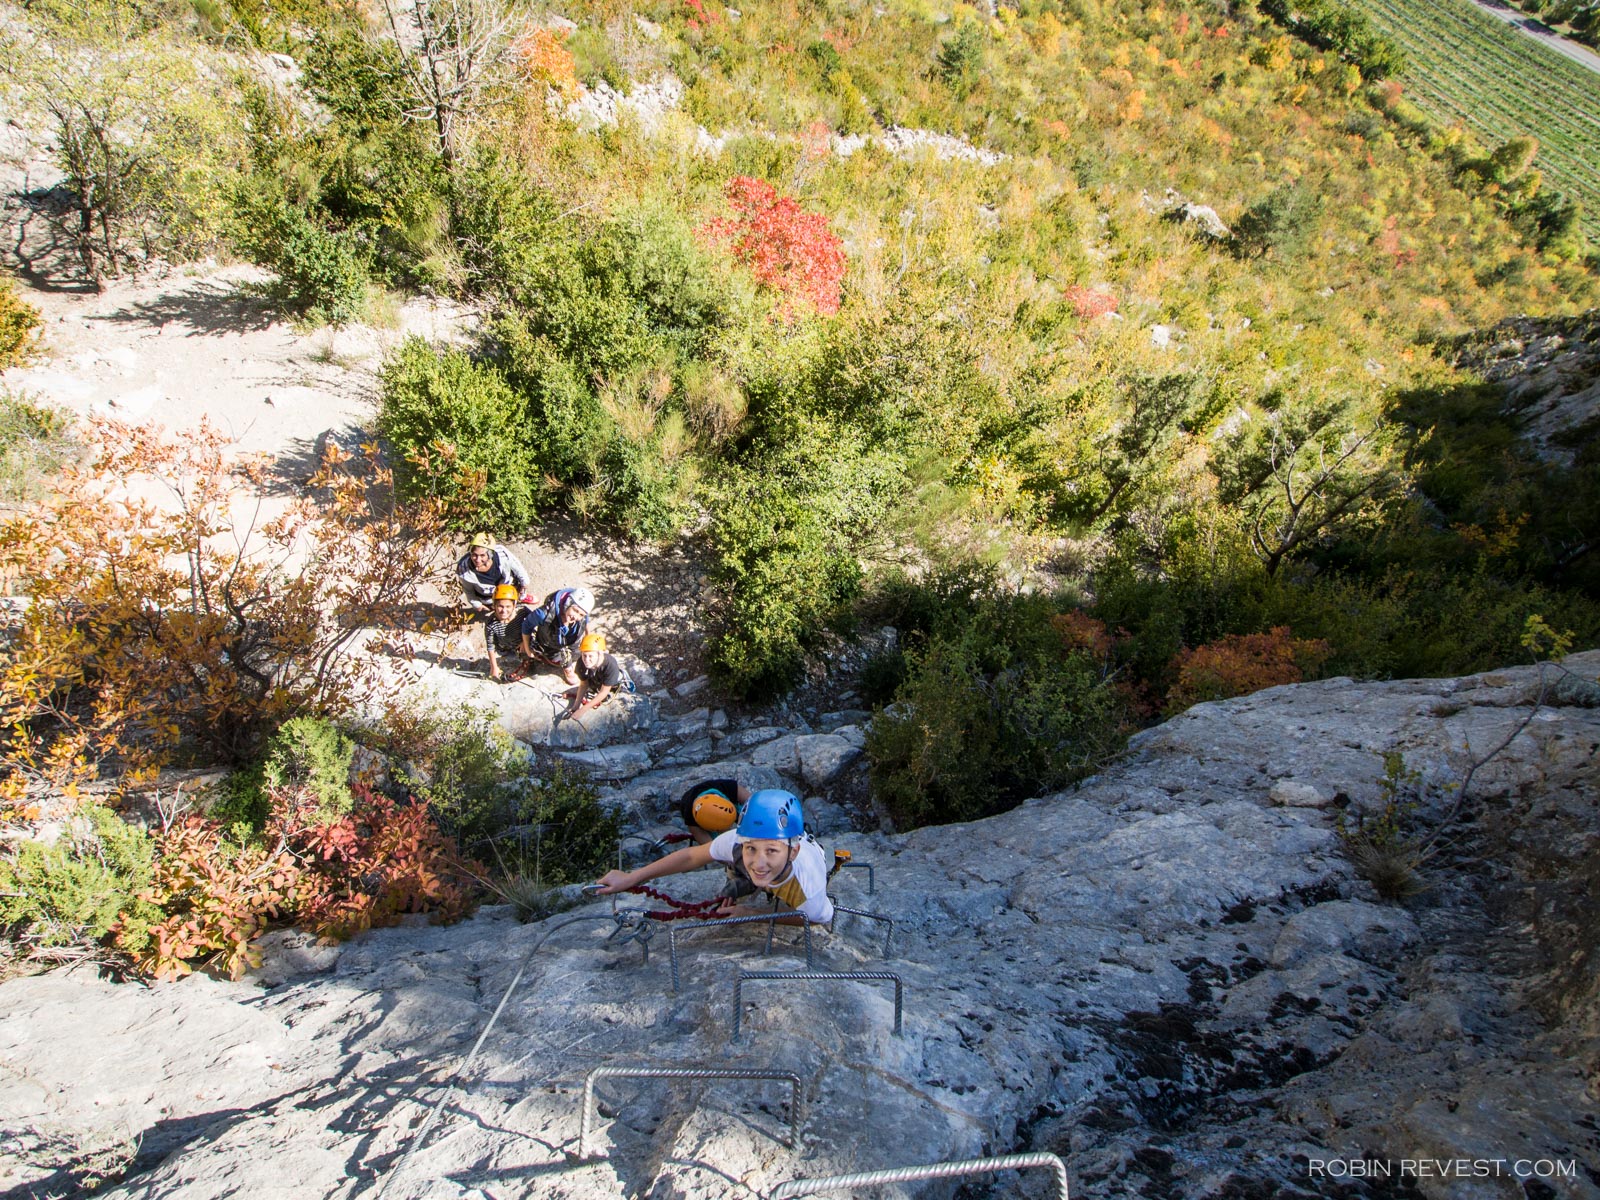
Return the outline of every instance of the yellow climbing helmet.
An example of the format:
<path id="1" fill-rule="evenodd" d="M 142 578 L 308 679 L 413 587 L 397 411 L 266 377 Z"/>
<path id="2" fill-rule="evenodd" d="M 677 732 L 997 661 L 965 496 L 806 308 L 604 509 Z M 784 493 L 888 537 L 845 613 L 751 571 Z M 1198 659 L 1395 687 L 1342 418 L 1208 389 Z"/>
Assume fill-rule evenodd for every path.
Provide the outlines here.
<path id="1" fill-rule="evenodd" d="M 480 532 L 473 536 L 468 545 L 469 550 L 479 548 L 486 548 L 493 549 L 494 542 L 490 535 L 485 532 Z"/>
<path id="2" fill-rule="evenodd" d="M 519 597 L 518 591 L 515 585 L 507 583 L 499 584 L 493 591 L 493 601 L 508 600 L 517 601 Z"/>
<path id="3" fill-rule="evenodd" d="M 736 805 L 719 789 L 707 789 L 694 798 L 691 804 L 691 814 L 695 824 L 708 833 L 722 833 L 733 828 L 737 820 L 738 812 Z"/>
<path id="4" fill-rule="evenodd" d="M 607 649 L 607 643 L 603 634 L 591 632 L 585 634 L 579 644 L 579 652 L 583 654 L 594 653 L 605 653 Z"/>

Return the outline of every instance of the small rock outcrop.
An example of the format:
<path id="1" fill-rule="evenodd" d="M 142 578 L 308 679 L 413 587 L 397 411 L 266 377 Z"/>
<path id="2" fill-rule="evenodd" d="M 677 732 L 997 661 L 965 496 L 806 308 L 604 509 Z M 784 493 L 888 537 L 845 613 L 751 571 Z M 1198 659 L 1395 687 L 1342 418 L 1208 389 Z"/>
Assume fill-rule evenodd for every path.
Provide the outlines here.
<path id="1" fill-rule="evenodd" d="M 1200 237 L 1217 242 L 1225 242 L 1232 238 L 1232 232 L 1212 207 L 1193 202 L 1175 189 L 1168 188 L 1162 197 L 1157 199 L 1146 192 L 1141 195 L 1141 204 L 1146 210 L 1159 212 L 1167 219 L 1183 224 Z"/>
<path id="2" fill-rule="evenodd" d="M 1523 435 L 1545 460 L 1571 467 L 1578 449 L 1600 432 L 1600 310 L 1566 318 L 1511 317 L 1484 333 L 1469 336 L 1455 346 L 1456 364 L 1480 372 L 1488 381 L 1505 385 L 1508 405 L 1525 421 Z"/>
<path id="3" fill-rule="evenodd" d="M 1074 791 L 1035 799 L 1000 817 L 892 836 L 841 831 L 824 840 L 875 866 L 835 877 L 839 903 L 894 918 L 890 957 L 882 924 L 851 915 L 813 936 L 820 970 L 892 970 L 905 984 L 904 1035 L 896 1037 L 890 985 L 764 981 L 743 988 L 742 1039 L 730 1041 L 738 971 L 803 967 L 798 931 L 781 931 L 764 959 L 760 929 L 715 929 L 679 938 L 680 991 L 672 992 L 664 930 L 647 947 L 617 938 L 605 901 L 526 927 L 495 907 L 458 926 L 383 929 L 334 948 L 286 943 L 255 980 L 129 988 L 61 972 L 0 985 L 0 1187 L 46 1195 L 68 1148 L 123 1138 L 133 1151 L 117 1200 L 368 1195 L 400 1165 L 417 1129 L 520 972 L 520 982 L 434 1129 L 385 1196 L 762 1196 L 786 1179 L 1019 1150 L 1052 1150 L 1067 1159 L 1075 1196 L 1223 1197 L 1399 1195 L 1326 1175 L 1331 1160 L 1557 1163 L 1538 1196 L 1596 1197 L 1600 1141 L 1592 1118 L 1600 1069 L 1600 971 L 1594 952 L 1594 848 L 1600 804 L 1600 652 L 1571 658 L 1572 686 L 1542 693 L 1533 667 L 1452 680 L 1360 684 L 1337 678 L 1198 707 L 1138 737 L 1122 761 Z M 1450 835 L 1423 869 L 1428 888 L 1403 906 L 1380 902 L 1343 854 L 1335 818 L 1375 810 L 1387 752 L 1436 785 L 1417 817 L 1443 821 L 1468 764 L 1514 733 L 1502 753 L 1481 767 Z M 641 742 L 653 765 L 609 787 L 649 837 L 665 830 L 685 772 L 765 772 L 816 795 L 852 727 L 747 726 L 727 720 L 717 745 L 727 757 L 662 768 L 674 745 Z M 785 1147 L 787 1089 L 777 1085 L 614 1080 L 601 1085 L 596 1162 L 574 1161 L 585 1073 L 596 1066 L 774 1066 L 803 1080 L 801 1146 Z M 1404 1187 L 1433 1199 L 1535 1195 L 1507 1176 L 1410 1178 Z M 721 878 L 671 879 L 674 894 L 709 896 Z M 712 744 L 709 715 L 682 734 Z"/>

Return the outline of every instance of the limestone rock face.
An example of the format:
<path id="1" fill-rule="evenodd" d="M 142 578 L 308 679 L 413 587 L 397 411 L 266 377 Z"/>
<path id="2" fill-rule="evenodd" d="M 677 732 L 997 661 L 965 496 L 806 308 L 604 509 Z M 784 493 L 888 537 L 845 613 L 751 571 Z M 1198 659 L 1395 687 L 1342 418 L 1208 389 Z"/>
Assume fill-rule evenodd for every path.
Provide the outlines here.
<path id="1" fill-rule="evenodd" d="M 1286 922 L 1273 948 L 1270 962 L 1277 968 L 1291 967 L 1323 953 L 1349 953 L 1357 959 L 1385 961 L 1394 959 L 1418 938 L 1416 922 L 1406 913 L 1393 907 L 1357 901 L 1332 901 L 1304 910 Z"/>
<path id="2" fill-rule="evenodd" d="M 1182 221 L 1195 227 L 1208 236 L 1216 240 L 1226 240 L 1232 236 L 1230 230 L 1212 207 L 1189 202 L 1179 206 L 1177 212 Z"/>
<path id="3" fill-rule="evenodd" d="M 652 767 L 652 761 L 648 746 L 639 744 L 615 744 L 588 750 L 559 752 L 563 760 L 582 767 L 598 778 L 619 779 L 630 778 Z"/>
<path id="4" fill-rule="evenodd" d="M 1199 707 L 1139 737 L 1124 759 L 1072 792 L 1037 798 L 997 818 L 894 835 L 841 833 L 827 840 L 875 869 L 842 871 L 830 885 L 838 904 L 894 918 L 890 957 L 883 923 L 845 914 L 812 937 L 818 970 L 895 972 L 904 986 L 903 1036 L 895 1036 L 892 981 L 750 981 L 740 990 L 742 1039 L 730 1040 L 739 971 L 805 968 L 800 930 L 778 930 L 769 956 L 759 926 L 676 933 L 680 989 L 673 993 L 665 926 L 618 922 L 604 899 L 527 927 L 496 907 L 454 927 L 400 927 L 356 937 L 325 967 L 260 976 L 265 987 L 200 980 L 140 989 L 64 972 L 0 985 L 1 1187 L 44 1189 L 67 1143 L 87 1145 L 123 1130 L 143 1136 L 134 1172 L 107 1196 L 169 1200 L 262 1196 L 385 1196 L 750 1197 L 792 1178 L 1038 1148 L 1066 1158 L 1076 1196 L 1334 1196 L 1307 1163 L 1339 1158 L 1600 1162 L 1592 1114 L 1600 1068 L 1600 995 L 1593 958 L 1594 892 L 1575 885 L 1593 851 L 1600 710 L 1577 686 L 1534 713 L 1538 676 L 1530 667 L 1458 680 L 1304 684 Z M 1503 755 L 1480 769 L 1451 839 L 1423 868 L 1428 888 L 1403 907 L 1381 902 L 1344 857 L 1330 808 L 1375 809 L 1384 751 L 1399 750 L 1428 783 L 1418 819 L 1443 820 L 1468 762 L 1514 733 Z M 803 1080 L 801 1146 L 784 1147 L 787 1087 L 746 1081 L 602 1081 L 594 1144 L 605 1160 L 575 1163 L 585 1073 L 598 1066 L 777 1067 Z M 806 733 L 764 739 L 771 764 L 753 769 L 743 757 L 636 774 L 612 794 L 643 809 L 671 802 L 690 776 L 764 771 L 804 788 Z M 1506 1179 L 1413 1179 L 1428 1198 L 1523 1195 Z M 1597 1186 L 1581 1166 L 1537 1194 L 1593 1198 Z M 713 872 L 671 880 L 675 896 L 709 897 L 723 880 Z M 1284 780 L 1317 791 L 1329 808 L 1282 802 Z M 451 1080 L 457 1085 L 425 1143 L 412 1141 Z M 510 996 L 478 1055 L 455 1077 L 499 1002 Z M 1567 664 L 1593 680 L 1600 653 Z"/>
<path id="5" fill-rule="evenodd" d="M 797 737 L 794 744 L 800 776 L 807 785 L 814 788 L 824 787 L 836 780 L 845 769 L 860 756 L 861 747 L 845 737 L 834 734 L 816 734 Z"/>
<path id="6" fill-rule="evenodd" d="M 1314 786 L 1296 781 L 1285 779 L 1274 783 L 1269 792 L 1269 798 L 1276 804 L 1295 807 L 1323 808 L 1331 803 L 1332 797 L 1325 794 Z"/>
<path id="7" fill-rule="evenodd" d="M 1566 318 L 1512 317 L 1486 332 L 1469 338 L 1457 348 L 1457 361 L 1506 386 L 1508 403 L 1524 420 L 1523 435 L 1545 459 L 1568 466 L 1573 464 L 1583 431 L 1600 422 L 1600 313 L 1594 312 Z"/>

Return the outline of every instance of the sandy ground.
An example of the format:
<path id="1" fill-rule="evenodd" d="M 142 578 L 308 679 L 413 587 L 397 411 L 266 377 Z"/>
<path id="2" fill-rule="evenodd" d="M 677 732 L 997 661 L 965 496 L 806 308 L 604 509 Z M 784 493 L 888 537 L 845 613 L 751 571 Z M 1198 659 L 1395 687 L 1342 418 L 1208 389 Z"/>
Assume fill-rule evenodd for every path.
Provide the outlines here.
<path id="1" fill-rule="evenodd" d="M 478 324 L 474 311 L 450 302 L 413 297 L 392 313 L 386 327 L 309 328 L 282 319 L 263 296 L 270 274 L 248 265 L 202 263 L 115 279 L 100 294 L 77 280 L 40 196 L 53 177 L 37 143 L 8 127 L 13 145 L 0 146 L 0 207 L 7 229 L 5 264 L 15 273 L 24 298 L 42 310 L 44 327 L 39 353 L 27 365 L 0 373 L 0 384 L 85 417 L 96 415 L 157 426 L 178 437 L 206 421 L 229 435 L 241 453 L 267 454 L 273 464 L 263 496 L 249 498 L 250 518 L 269 518 L 288 503 L 312 470 L 328 435 L 351 447 L 372 436 L 382 362 L 410 334 L 436 342 L 464 342 Z M 610 635 L 617 648 L 650 663 L 666 687 L 701 673 L 695 616 L 704 593 L 703 578 L 681 549 L 635 548 L 559 521 L 506 542 L 528 568 L 536 594 L 578 583 L 590 585 L 599 599 L 595 625 Z M 463 548 L 441 548 L 441 575 L 419 600 L 453 604 L 457 594 L 448 570 Z M 463 669 L 478 665 L 481 637 L 453 637 L 443 653 Z"/>
<path id="2" fill-rule="evenodd" d="M 474 314 L 458 305 L 418 298 L 404 304 L 394 328 L 303 329 L 276 317 L 260 295 L 266 274 L 252 267 L 203 265 L 166 274 L 112 281 L 106 291 L 25 287 L 23 294 L 45 314 L 44 341 L 35 362 L 0 374 L 2 384 L 83 416 L 100 415 L 157 426 L 178 435 L 207 421 L 229 434 L 241 452 L 264 453 L 274 461 L 264 505 L 268 511 L 287 502 L 311 471 L 326 435 L 353 446 L 373 434 L 380 367 L 386 354 L 408 334 L 443 342 L 463 339 L 477 323 Z M 624 647 L 657 665 L 663 683 L 670 684 L 700 671 L 694 620 L 704 583 L 683 550 L 636 548 L 559 520 L 507 543 L 529 570 L 536 594 L 582 582 L 599 597 L 596 623 Z M 445 571 L 425 601 L 455 600 Z M 476 643 L 465 639 L 459 652 L 476 655 Z M 451 547 L 445 555 L 452 563 L 461 548 Z"/>
<path id="3" fill-rule="evenodd" d="M 365 329 L 300 331 L 275 319 L 256 290 L 267 276 L 250 267 L 185 269 L 162 278 L 113 281 L 105 293 L 29 290 L 26 298 L 43 310 L 47 322 L 42 360 L 5 373 L 4 382 L 82 415 L 96 414 L 183 431 L 206 419 L 230 435 L 241 451 L 272 453 L 286 479 L 296 467 L 307 474 L 317 436 L 327 431 L 350 435 L 371 427 L 374 371 L 386 347 L 404 331 L 436 336 L 450 329 L 458 314 L 417 303 L 404 314 L 404 329 L 384 334 Z"/>

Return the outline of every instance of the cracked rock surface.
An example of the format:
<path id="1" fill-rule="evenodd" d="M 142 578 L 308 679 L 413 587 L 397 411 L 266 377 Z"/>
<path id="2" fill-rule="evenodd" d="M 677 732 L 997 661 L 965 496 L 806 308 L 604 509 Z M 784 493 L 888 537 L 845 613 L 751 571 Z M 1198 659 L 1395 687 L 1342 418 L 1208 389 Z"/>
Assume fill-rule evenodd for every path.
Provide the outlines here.
<path id="1" fill-rule="evenodd" d="M 891 957 L 881 924 L 853 916 L 814 936 L 817 970 L 896 972 L 904 984 L 904 1036 L 895 1036 L 892 982 L 748 981 L 742 989 L 741 1040 L 730 1041 L 739 971 L 805 969 L 798 930 L 781 930 L 764 958 L 760 926 L 681 934 L 681 990 L 672 993 L 665 928 L 647 946 L 618 939 L 604 900 L 526 927 L 494 907 L 457 926 L 373 931 L 327 954 L 287 945 L 256 981 L 113 987 L 82 973 L 55 973 L 0 985 L 0 1195 L 45 1195 L 60 1155 L 131 1135 L 138 1142 L 118 1199 L 377 1195 L 447 1197 L 751 1197 L 792 1178 L 1035 1149 L 1063 1155 L 1077 1195 L 1171 1197 L 1599 1197 L 1600 1018 L 1594 941 L 1600 689 L 1580 681 L 1542 689 L 1534 667 L 1461 679 L 1364 684 L 1334 679 L 1201 706 L 1138 737 L 1123 760 L 1072 792 L 1038 798 L 999 818 L 893 835 L 842 832 L 824 840 L 875 866 L 835 877 L 838 902 L 894 917 Z M 1334 821 L 1381 804 L 1382 753 L 1396 750 L 1431 784 L 1418 819 L 1444 820 L 1468 765 L 1515 732 L 1503 753 L 1477 771 L 1458 820 L 1422 872 L 1427 889 L 1401 905 L 1382 903 L 1345 858 Z M 776 1068 L 802 1079 L 800 1147 L 787 1148 L 788 1084 L 746 1081 L 601 1081 L 591 1146 L 606 1158 L 575 1162 L 585 1073 L 599 1065 Z M 1421 1158 L 1571 1162 L 1571 1174 L 1524 1185 L 1511 1178 L 1328 1179 L 1314 1161 Z M 807 768 L 791 727 L 772 727 L 730 756 L 737 728 L 707 752 L 819 789 L 827 769 Z M 659 833 L 677 777 L 661 771 L 638 773 L 610 793 Z M 414 1135 L 523 966 L 522 979 L 430 1135 L 401 1169 Z M 670 881 L 685 899 L 713 895 L 721 873 Z M 996 1181 L 990 1195 L 1045 1195 L 1040 1178 Z M 1576 677 L 1600 674 L 1600 651 L 1567 660 Z M 875 1195 L 950 1195 L 909 1185 Z M 841 764 L 838 787 L 862 768 Z"/>

